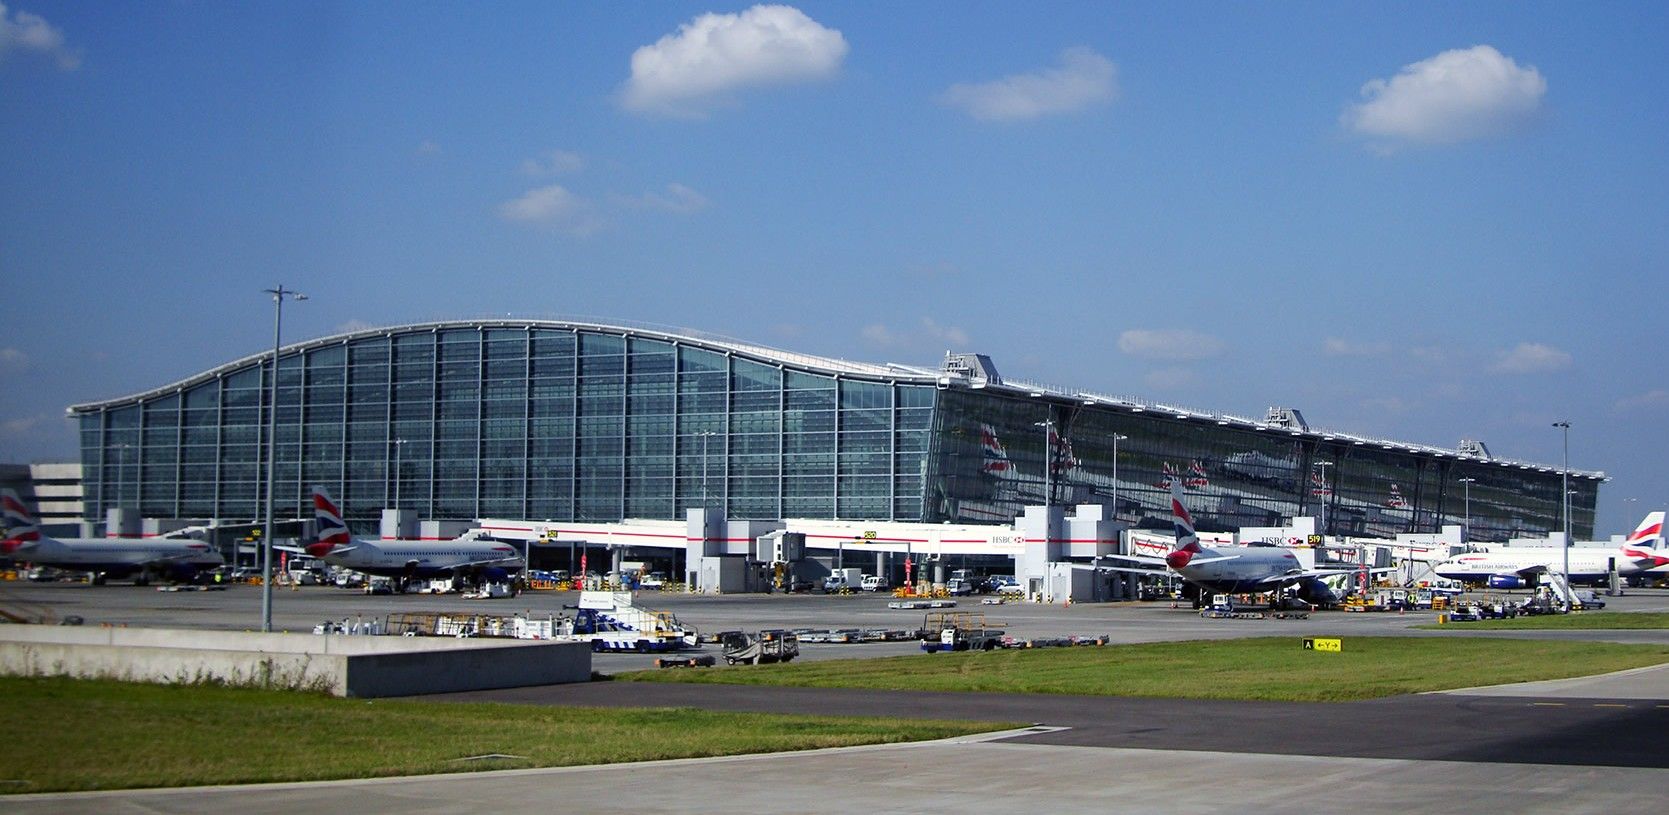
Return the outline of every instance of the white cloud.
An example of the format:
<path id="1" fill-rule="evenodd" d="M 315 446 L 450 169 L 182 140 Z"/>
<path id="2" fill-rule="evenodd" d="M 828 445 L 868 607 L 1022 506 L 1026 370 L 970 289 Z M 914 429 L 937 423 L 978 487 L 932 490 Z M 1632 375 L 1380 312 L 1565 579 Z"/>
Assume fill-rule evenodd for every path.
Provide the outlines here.
<path id="1" fill-rule="evenodd" d="M 561 150 L 552 150 L 540 156 L 525 160 L 521 166 L 522 173 L 529 176 L 542 177 L 577 173 L 584 169 L 586 164 L 584 157 L 577 153 Z"/>
<path id="2" fill-rule="evenodd" d="M 1616 409 L 1620 411 L 1651 410 L 1657 410 L 1669 408 L 1669 390 L 1657 388 L 1638 395 L 1621 398 L 1615 404 Z"/>
<path id="3" fill-rule="evenodd" d="M 357 318 L 353 318 L 337 326 L 336 332 L 345 334 L 367 330 L 376 327 L 375 325 L 366 321 Z"/>
<path id="4" fill-rule="evenodd" d="M 431 140 L 424 140 L 415 147 L 413 152 L 417 157 L 438 155 L 443 151 L 439 144 Z"/>
<path id="5" fill-rule="evenodd" d="M 932 318 L 923 316 L 915 329 L 897 329 L 881 324 L 866 325 L 860 331 L 861 339 L 881 348 L 900 348 L 911 350 L 933 347 L 953 346 L 944 350 L 966 349 L 972 341 L 967 331 L 959 327 L 942 325 Z"/>
<path id="6" fill-rule="evenodd" d="M 668 184 L 664 192 L 651 192 L 638 196 L 620 196 L 619 201 L 627 206 L 683 214 L 689 214 L 706 209 L 710 204 L 708 199 L 693 189 L 675 182 Z"/>
<path id="7" fill-rule="evenodd" d="M 897 336 L 885 326 L 880 324 L 870 324 L 863 327 L 860 331 L 861 338 L 868 342 L 879 346 L 888 347 L 898 344 L 899 340 Z"/>
<path id="8" fill-rule="evenodd" d="M 24 351 L 11 347 L 0 348 L 0 372 L 7 373 L 14 373 L 26 370 L 29 365 L 29 357 Z"/>
<path id="9" fill-rule="evenodd" d="M 1323 353 L 1328 356 L 1362 357 L 1383 356 L 1390 353 L 1390 347 L 1384 343 L 1354 343 L 1344 339 L 1329 337 L 1323 341 Z"/>
<path id="10" fill-rule="evenodd" d="M 1552 347 L 1537 343 L 1521 343 L 1510 351 L 1500 354 L 1493 370 L 1500 373 L 1515 374 L 1528 374 L 1552 372 L 1568 368 L 1573 361 L 1570 354 Z"/>
<path id="11" fill-rule="evenodd" d="M 1215 337 L 1186 329 L 1170 330 L 1148 330 L 1134 329 L 1121 332 L 1117 344 L 1119 350 L 1126 355 L 1147 359 L 1180 361 L 1205 359 L 1217 356 L 1223 352 L 1224 343 Z"/>
<path id="12" fill-rule="evenodd" d="M 840 32 L 820 25 L 793 6 L 757 5 L 739 14 L 704 13 L 652 44 L 638 48 L 631 57 L 631 73 L 620 101 L 626 109 L 644 113 L 698 118 L 714 107 L 727 102 L 727 94 L 735 89 L 824 79 L 836 74 L 849 48 Z"/>
<path id="13" fill-rule="evenodd" d="M 1450 143 L 1501 135 L 1528 120 L 1538 110 L 1546 90 L 1546 81 L 1534 67 L 1521 66 L 1489 45 L 1480 45 L 1467 49 L 1451 50 L 1406 66 L 1392 79 L 1372 79 L 1360 89 L 1364 102 L 1348 107 L 1341 117 L 1341 125 L 1359 134 L 1396 141 L 1424 143 Z"/>
<path id="14" fill-rule="evenodd" d="M 63 33 L 38 15 L 24 11 L 10 12 L 4 4 L 0 2 L 0 58 L 4 58 L 9 51 L 18 51 L 32 53 L 52 58 L 62 70 L 73 70 L 79 67 L 81 62 L 80 52 L 65 45 Z"/>
<path id="15" fill-rule="evenodd" d="M 510 221 L 545 226 L 578 235 L 592 234 L 603 226 L 591 203 L 585 199 L 575 195 L 559 185 L 550 185 L 529 190 L 519 197 L 501 204 L 498 209 L 500 216 Z"/>
<path id="16" fill-rule="evenodd" d="M 978 119 L 992 121 L 1031 119 L 1053 114 L 1071 113 L 1098 103 L 1109 102 L 1117 97 L 1117 69 L 1113 62 L 1088 48 L 1075 46 L 1060 53 L 1059 66 L 1030 73 L 1012 75 L 988 83 L 955 84 L 938 97 L 941 103 L 961 110 Z"/>
<path id="17" fill-rule="evenodd" d="M 29 435 L 46 424 L 46 418 L 43 414 L 33 416 L 9 419 L 0 423 L 0 434 L 10 437 Z"/>

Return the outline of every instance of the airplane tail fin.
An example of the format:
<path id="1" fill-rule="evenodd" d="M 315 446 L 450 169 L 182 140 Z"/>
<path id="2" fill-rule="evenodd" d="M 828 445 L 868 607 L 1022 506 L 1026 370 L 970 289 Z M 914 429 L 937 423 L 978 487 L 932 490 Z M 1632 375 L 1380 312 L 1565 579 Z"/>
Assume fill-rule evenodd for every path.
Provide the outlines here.
<path id="1" fill-rule="evenodd" d="M 981 441 L 983 457 L 981 471 L 993 475 L 1012 475 L 1013 466 L 1004 447 L 1000 441 L 993 426 L 988 424 L 981 424 Z"/>
<path id="2" fill-rule="evenodd" d="M 348 545 L 351 541 L 351 535 L 344 521 L 339 507 L 323 487 L 315 486 L 312 493 L 317 531 L 317 541 L 304 547 L 308 554 L 315 557 L 323 557 L 337 547 Z"/>
<path id="3" fill-rule="evenodd" d="M 1172 509 L 1176 540 L 1175 549 L 1165 556 L 1166 563 L 1174 569 L 1179 569 L 1184 566 L 1197 554 L 1202 551 L 1198 541 L 1194 520 L 1183 502 L 1183 489 L 1180 479 L 1173 478 L 1170 485 Z"/>
<path id="4" fill-rule="evenodd" d="M 1627 538 L 1625 545 L 1657 548 L 1662 545 L 1665 516 L 1665 511 L 1655 511 L 1648 514 L 1634 531 Z"/>
<path id="5" fill-rule="evenodd" d="M 0 501 L 3 505 L 6 533 L 4 539 L 0 541 L 0 554 L 9 554 L 32 546 L 40 540 L 39 529 L 35 517 L 28 509 L 15 490 L 5 489 L 0 495 Z"/>

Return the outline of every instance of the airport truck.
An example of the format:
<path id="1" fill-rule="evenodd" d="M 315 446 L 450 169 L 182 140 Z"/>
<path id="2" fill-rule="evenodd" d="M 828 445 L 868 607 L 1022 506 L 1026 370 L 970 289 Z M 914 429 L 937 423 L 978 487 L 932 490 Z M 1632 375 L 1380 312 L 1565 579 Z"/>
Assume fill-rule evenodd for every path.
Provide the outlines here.
<path id="1" fill-rule="evenodd" d="M 787 663 L 799 655 L 798 638 L 795 633 L 781 630 L 764 630 L 754 634 L 738 631 L 722 632 L 721 637 L 724 658 L 729 665 L 741 663 L 751 664 Z"/>
<path id="2" fill-rule="evenodd" d="M 980 612 L 927 612 L 921 632 L 921 650 L 928 653 L 943 651 L 989 651 L 1003 646 L 1004 630 L 990 627 Z"/>
<path id="3" fill-rule="evenodd" d="M 823 587 L 826 592 L 851 591 L 861 590 L 863 577 L 862 570 L 858 568 L 842 568 L 833 570 L 831 574 L 824 580 Z"/>

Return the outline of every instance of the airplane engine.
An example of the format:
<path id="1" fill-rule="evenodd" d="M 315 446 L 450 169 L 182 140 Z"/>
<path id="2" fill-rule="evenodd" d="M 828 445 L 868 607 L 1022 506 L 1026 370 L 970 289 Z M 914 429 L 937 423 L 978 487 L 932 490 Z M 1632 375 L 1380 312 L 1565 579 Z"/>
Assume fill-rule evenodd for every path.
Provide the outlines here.
<path id="1" fill-rule="evenodd" d="M 1488 588 L 1503 589 L 1512 589 L 1523 588 L 1527 586 L 1527 582 L 1521 577 L 1516 575 L 1491 575 L 1487 581 Z"/>
<path id="2" fill-rule="evenodd" d="M 1306 602 L 1320 606 L 1330 606 L 1338 603 L 1343 599 L 1321 580 L 1317 578 L 1312 577 L 1301 580 L 1297 583 L 1297 596 Z"/>

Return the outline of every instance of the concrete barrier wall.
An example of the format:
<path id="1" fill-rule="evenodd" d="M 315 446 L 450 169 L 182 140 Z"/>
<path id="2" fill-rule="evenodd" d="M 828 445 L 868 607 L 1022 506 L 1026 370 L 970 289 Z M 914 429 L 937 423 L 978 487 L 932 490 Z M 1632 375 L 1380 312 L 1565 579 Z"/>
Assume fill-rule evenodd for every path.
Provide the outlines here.
<path id="1" fill-rule="evenodd" d="M 374 697 L 589 681 L 592 657 L 588 644 L 538 641 L 371 636 L 330 636 L 157 629 L 0 625 L 0 673 L 15 675 L 60 675 L 171 683 L 214 681 L 228 684 L 322 690 L 341 696 Z"/>

